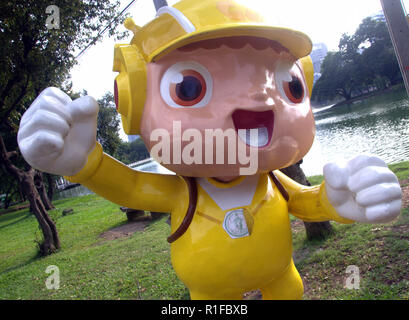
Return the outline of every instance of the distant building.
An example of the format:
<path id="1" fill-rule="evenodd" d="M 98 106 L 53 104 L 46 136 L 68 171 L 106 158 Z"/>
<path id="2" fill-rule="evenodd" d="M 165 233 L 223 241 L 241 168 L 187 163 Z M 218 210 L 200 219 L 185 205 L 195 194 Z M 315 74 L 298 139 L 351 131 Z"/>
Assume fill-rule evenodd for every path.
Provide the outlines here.
<path id="1" fill-rule="evenodd" d="M 140 139 L 140 136 L 138 135 L 128 135 L 128 142 L 132 142 L 138 139 Z"/>
<path id="2" fill-rule="evenodd" d="M 321 67 L 322 63 L 326 56 L 328 52 L 328 48 L 327 47 L 324 43 L 318 43 L 313 45 L 313 49 L 310 55 L 313 63 L 314 69 L 314 84 L 321 76 Z"/>
<path id="3" fill-rule="evenodd" d="M 386 19 L 384 15 L 383 11 L 379 11 L 379 12 L 370 16 L 372 18 L 378 21 L 381 21 L 386 22 Z"/>

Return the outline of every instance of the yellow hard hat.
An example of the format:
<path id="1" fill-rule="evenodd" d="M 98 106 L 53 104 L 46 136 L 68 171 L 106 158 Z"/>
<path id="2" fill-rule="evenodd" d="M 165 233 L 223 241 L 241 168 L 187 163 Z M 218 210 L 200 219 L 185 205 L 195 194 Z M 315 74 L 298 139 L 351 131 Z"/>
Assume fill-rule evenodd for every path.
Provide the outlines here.
<path id="1" fill-rule="evenodd" d="M 303 67 L 310 93 L 312 89 L 313 79 L 312 61 L 308 56 L 312 48 L 311 40 L 303 33 L 289 29 L 271 26 L 263 22 L 263 18 L 257 13 L 231 0 L 182 0 L 172 7 L 166 6 L 159 9 L 156 18 L 142 27 L 137 26 L 130 17 L 125 22 L 125 27 L 133 32 L 134 36 L 130 44 L 119 44 L 115 46 L 113 70 L 121 73 L 115 78 L 115 101 L 118 111 L 121 115 L 124 131 L 128 134 L 139 134 L 142 115 L 146 98 L 146 64 L 160 58 L 173 50 L 188 44 L 204 40 L 236 36 L 252 36 L 276 41 L 289 50 L 297 60 L 299 59 Z"/>
<path id="2" fill-rule="evenodd" d="M 234 36 L 252 36 L 275 40 L 288 49 L 297 59 L 307 56 L 311 52 L 312 46 L 310 38 L 301 32 L 285 28 L 271 26 L 264 23 L 262 16 L 254 11 L 231 0 L 183 0 L 170 7 L 166 6 L 159 9 L 156 18 L 142 28 L 137 27 L 130 19 L 124 25 L 135 32 L 131 44 L 138 46 L 146 61 L 150 62 L 181 46 L 203 40 Z"/>

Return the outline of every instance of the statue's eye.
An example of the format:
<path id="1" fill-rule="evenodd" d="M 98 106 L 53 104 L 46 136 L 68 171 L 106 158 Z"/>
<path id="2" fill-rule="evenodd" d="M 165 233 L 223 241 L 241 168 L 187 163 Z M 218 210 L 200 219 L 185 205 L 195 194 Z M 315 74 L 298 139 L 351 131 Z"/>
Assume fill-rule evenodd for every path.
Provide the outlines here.
<path id="1" fill-rule="evenodd" d="M 163 76 L 161 82 L 161 95 L 165 102 L 170 106 L 176 108 L 197 108 L 206 106 L 210 101 L 212 93 L 212 78 L 206 68 L 195 62 L 181 62 L 170 67 Z"/>
<path id="2" fill-rule="evenodd" d="M 304 88 L 301 80 L 296 76 L 292 76 L 292 81 L 288 82 L 283 82 L 283 86 L 284 92 L 289 100 L 294 103 L 300 103 L 303 101 L 304 97 Z"/>
<path id="3" fill-rule="evenodd" d="M 183 80 L 179 83 L 171 83 L 169 89 L 170 91 L 170 95 L 174 102 L 182 106 L 188 107 L 193 106 L 200 102 L 206 94 L 206 82 L 203 76 L 199 73 L 193 70 L 185 70 L 181 72 L 181 77 L 179 77 Z"/>
<path id="4" fill-rule="evenodd" d="M 289 70 L 282 67 L 277 69 L 275 78 L 276 80 L 276 84 L 280 92 L 282 97 L 288 102 L 292 104 L 299 104 L 303 102 L 306 95 L 306 88 L 301 71 L 295 63 L 294 66 Z"/>

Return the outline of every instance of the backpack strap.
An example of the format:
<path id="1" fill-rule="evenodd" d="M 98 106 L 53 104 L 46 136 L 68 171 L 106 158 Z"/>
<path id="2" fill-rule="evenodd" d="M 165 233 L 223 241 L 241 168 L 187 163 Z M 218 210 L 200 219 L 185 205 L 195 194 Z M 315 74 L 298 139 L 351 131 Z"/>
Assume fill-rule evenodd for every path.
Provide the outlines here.
<path id="1" fill-rule="evenodd" d="M 269 175 L 286 201 L 288 202 L 290 198 L 288 193 L 284 187 L 274 173 L 272 171 L 268 173 L 270 174 Z"/>
<path id="2" fill-rule="evenodd" d="M 167 238 L 167 242 L 171 243 L 175 241 L 181 237 L 186 231 L 190 225 L 192 221 L 194 214 L 196 210 L 197 202 L 197 195 L 198 195 L 196 182 L 194 178 L 190 177 L 183 177 L 188 187 L 189 193 L 189 203 L 187 211 L 185 216 L 181 224 L 176 231 Z"/>

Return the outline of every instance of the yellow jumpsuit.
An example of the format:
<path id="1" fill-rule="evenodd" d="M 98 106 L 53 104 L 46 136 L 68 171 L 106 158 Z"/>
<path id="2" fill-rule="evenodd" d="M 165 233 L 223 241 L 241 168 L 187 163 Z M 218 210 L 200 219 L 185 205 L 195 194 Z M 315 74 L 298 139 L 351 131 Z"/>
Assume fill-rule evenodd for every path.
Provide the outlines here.
<path id="1" fill-rule="evenodd" d="M 294 265 L 292 258 L 292 242 L 289 212 L 304 221 L 315 222 L 333 220 L 343 223 L 353 222 L 340 217 L 329 203 L 325 193 L 324 185 L 313 187 L 302 186 L 278 171 L 274 172 L 289 194 L 290 198 L 288 204 L 267 174 L 262 174 L 257 178 L 251 200 L 243 206 L 224 208 L 217 201 L 222 202 L 226 199 L 214 200 L 199 182 L 198 184 L 198 198 L 196 210 L 192 221 L 186 232 L 177 240 L 171 244 L 171 259 L 175 272 L 188 288 L 192 299 L 241 299 L 244 292 L 261 288 L 264 299 L 301 299 L 303 292 L 302 281 Z M 102 147 L 98 144 L 90 155 L 86 165 L 77 175 L 67 178 L 74 182 L 81 183 L 107 199 L 120 205 L 138 209 L 171 213 L 171 233 L 178 228 L 185 216 L 189 203 L 188 186 L 180 176 L 139 172 L 131 169 L 102 152 Z M 211 179 L 206 179 L 206 183 L 226 195 L 247 177 L 241 177 L 230 183 L 221 183 Z M 232 211 L 239 212 L 238 230 L 244 230 L 243 234 L 238 236 L 228 227 L 227 218 Z M 235 197 L 233 190 L 229 197 Z"/>

